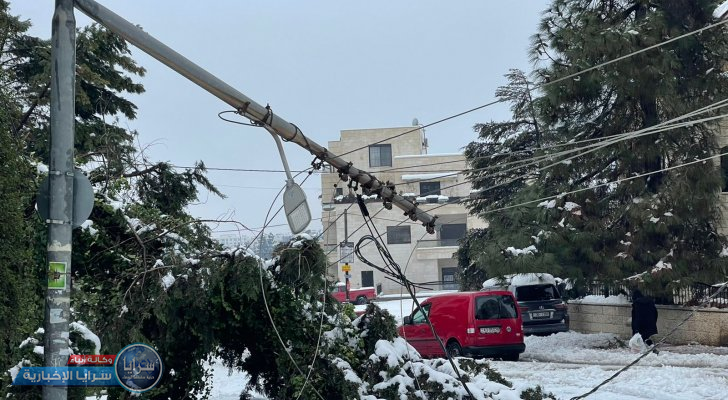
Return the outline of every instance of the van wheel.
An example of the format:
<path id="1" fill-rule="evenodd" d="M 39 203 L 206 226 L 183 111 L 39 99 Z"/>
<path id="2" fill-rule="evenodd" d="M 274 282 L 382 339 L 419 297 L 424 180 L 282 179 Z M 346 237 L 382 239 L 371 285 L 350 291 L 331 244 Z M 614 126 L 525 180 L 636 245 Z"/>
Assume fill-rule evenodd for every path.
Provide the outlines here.
<path id="1" fill-rule="evenodd" d="M 519 353 L 509 353 L 502 356 L 502 359 L 506 361 L 518 361 L 519 359 Z"/>
<path id="2" fill-rule="evenodd" d="M 446 348 L 448 355 L 452 358 L 459 357 L 463 356 L 462 351 L 462 349 L 458 342 L 453 340 L 447 344 Z"/>
<path id="3" fill-rule="evenodd" d="M 361 295 L 356 298 L 356 304 L 359 305 L 363 305 L 367 303 L 367 297 L 363 295 Z"/>

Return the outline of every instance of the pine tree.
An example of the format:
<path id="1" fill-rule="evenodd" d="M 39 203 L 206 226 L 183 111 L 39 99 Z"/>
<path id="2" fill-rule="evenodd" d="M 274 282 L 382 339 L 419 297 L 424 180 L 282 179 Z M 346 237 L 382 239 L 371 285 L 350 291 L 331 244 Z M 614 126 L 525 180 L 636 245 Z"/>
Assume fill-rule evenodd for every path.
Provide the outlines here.
<path id="1" fill-rule="evenodd" d="M 198 346 L 202 353 L 183 350 L 195 330 L 188 327 L 183 329 L 168 320 L 187 305 L 174 290 L 170 297 L 157 282 L 173 265 L 182 268 L 184 258 L 214 247 L 207 228 L 184 211 L 185 206 L 197 199 L 197 183 L 216 194 L 220 194 L 204 175 L 206 167 L 201 163 L 185 171 L 176 171 L 167 163 L 149 163 L 135 146 L 136 133 L 118 125 L 119 118 L 134 119 L 137 107 L 124 96 L 143 92 L 143 86 L 135 81 L 145 71 L 133 60 L 127 42 L 94 24 L 77 32 L 77 79 L 75 152 L 77 165 L 90 175 L 96 195 L 90 224 L 73 232 L 72 319 L 84 322 L 101 337 L 104 353 L 115 353 L 128 343 L 146 341 L 158 347 L 169 360 L 175 352 L 181 365 L 177 379 L 165 382 L 162 392 L 181 393 L 204 386 L 200 365 L 209 351 L 209 346 Z M 10 326 L 0 357 L 0 366 L 4 372 L 19 361 L 19 343 L 43 324 L 44 273 L 47 226 L 33 212 L 38 183 L 43 177 L 43 168 L 30 168 L 34 164 L 47 164 L 49 149 L 50 42 L 26 34 L 29 24 L 9 14 L 7 2 L 0 0 L 0 21 L 3 25 L 0 74 L 3 109 L 0 116 L 0 167 L 3 171 L 0 214 L 11 227 L 2 230 L 0 275 L 7 300 L 0 307 L 3 326 Z M 207 298 L 189 290 L 194 301 Z M 128 321 L 123 330 L 117 330 L 120 321 Z M 82 391 L 73 389 L 68 392 L 83 397 Z M 7 386 L 2 385 L 0 392 L 4 397 Z M 128 310 L 127 317 L 121 318 L 123 308 Z M 38 239 L 28 246 L 28 237 Z M 158 262 L 164 267 L 153 270 Z M 159 326 L 169 326 L 165 332 Z"/>
<path id="2" fill-rule="evenodd" d="M 535 85 L 541 86 L 533 102 L 534 120 L 539 122 L 540 131 L 518 131 L 532 140 L 524 149 L 550 158 L 540 158 L 536 171 L 525 171 L 527 176 L 510 185 L 511 193 L 502 189 L 483 202 L 474 202 L 471 210 L 491 220 L 493 240 L 481 244 L 475 267 L 487 270 L 489 275 L 546 270 L 586 282 L 596 279 L 646 285 L 656 291 L 668 291 L 670 284 L 688 284 L 695 281 L 714 282 L 722 276 L 726 263 L 719 255 L 726 239 L 718 233 L 719 198 L 722 182 L 719 169 L 710 161 L 658 172 L 716 154 L 716 123 L 701 123 L 653 133 L 597 148 L 571 160 L 557 152 L 577 147 L 569 142 L 586 141 L 582 145 L 653 127 L 728 97 L 728 80 L 720 71 L 728 53 L 726 30 L 722 27 L 693 35 L 563 81 L 558 79 L 713 23 L 714 1 L 616 1 L 554 0 L 534 37 L 531 55 L 545 66 L 534 71 Z M 501 204 L 513 205 L 555 195 L 559 198 L 497 213 L 490 212 Z M 518 249 L 535 244 L 536 251 L 521 257 L 507 251 L 505 237 Z M 518 98 L 504 98 L 514 103 L 513 121 L 523 120 L 523 107 L 517 108 Z M 497 138 L 496 127 L 484 124 L 481 139 Z M 485 155 L 482 143 L 473 143 L 469 160 Z M 505 141 L 498 142 L 509 151 L 518 150 Z M 475 175 L 484 181 L 491 172 L 484 171 Z M 644 174 L 638 179 L 606 184 Z M 686 120 L 716 115 L 715 111 Z M 563 195 L 576 189 L 582 192 Z M 524 173 L 517 170 L 510 177 Z"/>
<path id="3" fill-rule="evenodd" d="M 34 236 L 33 228 L 39 226 L 27 217 L 33 212 L 29 204 L 34 194 L 36 182 L 36 173 L 29 159 L 23 155 L 23 143 L 14 133 L 23 114 L 16 86 L 17 77 L 12 68 L 19 62 L 8 53 L 22 38 L 29 25 L 8 14 L 8 3 L 0 0 L 0 24 L 3 28 L 0 32 L 0 64 L 6 67 L 0 69 L 0 150 L 0 220 L 2 224 L 0 231 L 0 291 L 2 295 L 0 302 L 0 366 L 3 372 L 16 363 L 21 354 L 19 346 L 29 333 L 36 329 L 38 322 L 42 315 L 42 299 L 39 295 L 38 271 L 33 256 L 33 246 L 28 239 Z M 4 396 L 4 388 L 10 383 L 7 375 L 0 376 L 0 396 Z"/>

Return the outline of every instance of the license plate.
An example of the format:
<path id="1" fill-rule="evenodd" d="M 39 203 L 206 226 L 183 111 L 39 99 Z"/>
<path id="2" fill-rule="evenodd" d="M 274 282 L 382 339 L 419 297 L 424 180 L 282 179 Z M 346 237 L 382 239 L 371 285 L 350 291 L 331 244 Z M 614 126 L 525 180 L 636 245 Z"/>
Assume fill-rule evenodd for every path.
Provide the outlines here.
<path id="1" fill-rule="evenodd" d="M 531 312 L 531 318 L 547 318 L 550 316 L 550 312 L 546 311 L 541 311 L 543 312 Z"/>
<path id="2" fill-rule="evenodd" d="M 483 334 L 496 334 L 500 333 L 500 327 L 481 327 L 480 329 L 480 333 Z"/>

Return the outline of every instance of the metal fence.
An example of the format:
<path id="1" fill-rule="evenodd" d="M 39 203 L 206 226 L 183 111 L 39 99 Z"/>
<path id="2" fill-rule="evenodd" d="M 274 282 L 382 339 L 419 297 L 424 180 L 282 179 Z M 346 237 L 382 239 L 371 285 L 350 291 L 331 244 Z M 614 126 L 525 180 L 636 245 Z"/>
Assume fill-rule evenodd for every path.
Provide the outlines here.
<path id="1" fill-rule="evenodd" d="M 722 308 L 728 308 L 728 290 L 722 290 L 724 291 L 711 299 L 709 298 L 716 294 L 720 289 L 720 285 L 711 285 L 700 283 L 695 283 L 691 285 L 675 287 L 658 293 L 652 290 L 645 288 L 640 288 L 640 291 L 645 295 L 653 298 L 656 304 L 669 305 L 698 306 Z M 586 293 L 571 293 L 575 297 L 579 297 L 583 295 L 591 295 L 614 296 L 621 294 L 631 297 L 631 288 L 623 284 L 605 284 L 596 282 L 589 285 L 584 289 Z"/>

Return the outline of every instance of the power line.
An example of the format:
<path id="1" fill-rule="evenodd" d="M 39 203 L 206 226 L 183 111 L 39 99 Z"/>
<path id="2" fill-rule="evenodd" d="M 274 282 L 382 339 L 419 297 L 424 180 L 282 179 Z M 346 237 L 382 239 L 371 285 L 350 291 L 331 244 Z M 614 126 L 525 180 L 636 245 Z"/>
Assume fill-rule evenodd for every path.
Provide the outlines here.
<path id="1" fill-rule="evenodd" d="M 285 223 L 283 223 L 279 224 L 267 225 L 262 227 L 248 228 L 249 231 L 261 231 L 259 230 L 275 227 L 287 226 L 289 224 Z M 210 230 L 214 233 L 240 232 L 240 230 L 233 229 L 231 230 Z M 215 221 L 215 222 L 220 224 L 227 223 L 235 223 L 235 221 Z M 312 221 L 319 220 L 323 219 L 320 217 L 316 218 L 312 218 Z"/>
<path id="2" fill-rule="evenodd" d="M 218 187 L 222 187 L 237 188 L 245 189 L 266 190 L 278 190 L 281 188 L 277 187 L 267 187 L 247 186 L 231 185 L 221 184 L 217 184 L 214 186 Z M 321 189 L 317 187 L 313 187 L 315 188 L 302 188 L 303 190 L 314 191 L 320 191 Z"/>
<path id="3" fill-rule="evenodd" d="M 706 112 L 716 108 L 728 106 L 728 99 L 717 102 L 712 105 L 700 110 L 694 111 L 656 125 L 652 127 L 609 137 L 599 143 L 592 145 L 584 146 L 562 152 L 540 156 L 518 161 L 513 163 L 524 163 L 514 167 L 498 172 L 502 174 L 536 164 L 541 161 L 559 157 L 573 153 L 578 153 L 569 157 L 554 162 L 543 167 L 538 168 L 533 172 L 539 172 L 559 164 L 570 161 L 576 158 L 604 148 L 608 146 L 619 142 L 683 127 L 699 123 L 707 122 L 718 119 L 725 118 L 728 114 L 705 118 L 695 121 L 690 121 L 669 125 L 670 123 L 680 119 Z M 486 188 L 483 191 L 491 190 L 514 182 L 518 180 L 531 177 L 532 173 L 519 176 Z M 479 178 L 467 179 L 462 182 L 440 188 L 441 190 L 459 186 L 483 180 L 488 178 L 477 177 Z M 482 171 L 499 168 L 507 163 L 494 166 L 490 166 L 478 169 L 468 170 L 471 172 Z M 579 152 L 583 150 L 587 150 L 580 153 Z"/>
<path id="4" fill-rule="evenodd" d="M 728 114 L 709 117 L 698 120 L 669 124 L 687 118 L 709 112 L 728 105 L 728 98 L 702 108 L 682 115 L 656 125 L 636 131 L 629 132 L 602 138 L 594 138 L 566 143 L 560 143 L 538 149 L 499 153 L 498 155 L 501 156 L 523 152 L 555 148 L 585 143 L 597 142 L 597 143 L 555 153 L 549 153 L 521 160 L 511 161 L 481 168 L 452 171 L 432 171 L 446 174 L 437 178 L 450 177 L 456 177 L 462 173 L 468 173 L 498 169 L 504 166 L 515 164 L 517 166 L 498 172 L 502 174 L 526 167 L 547 159 L 552 159 L 591 148 L 593 148 L 585 153 L 579 154 L 540 169 L 541 170 L 603 148 L 611 144 L 630 139 L 710 121 L 725 118 Z M 395 182 L 395 185 L 408 184 L 430 181 L 436 178 L 425 177 L 421 179 L 408 180 L 407 182 Z M 484 179 L 486 178 L 477 178 L 473 179 L 467 179 L 463 182 L 440 188 L 440 190 L 454 187 Z M 471 160 L 492 158 L 492 156 L 475 157 Z M 511 182 L 514 180 L 488 188 L 492 189 Z M 464 160 L 457 160 L 440 163 L 462 162 Z M 385 171 L 394 171 L 399 168 L 392 168 Z M 522 176 L 513 180 L 522 179 L 528 176 Z M 427 192 L 419 196 L 427 195 Z"/>
<path id="5" fill-rule="evenodd" d="M 470 109 L 447 117 L 441 119 L 425 125 L 420 126 L 378 141 L 369 144 L 349 151 L 342 154 L 339 156 L 344 156 L 360 150 L 365 149 L 372 145 L 380 144 L 388 141 L 419 130 L 462 116 L 470 113 L 505 101 L 506 100 L 495 100 L 490 102 Z"/>
<path id="6" fill-rule="evenodd" d="M 262 263 L 262 259 L 258 256 L 259 270 L 259 276 L 262 296 L 267 315 L 275 333 L 281 345 L 296 369 L 300 375 L 304 376 L 307 382 L 309 376 L 303 372 L 293 357 L 290 350 L 283 340 L 272 316 L 265 292 L 262 271 L 264 267 Z M 272 202 L 265 217 L 265 223 L 262 229 L 244 250 L 246 252 L 258 237 L 262 236 L 266 227 L 275 217 L 281 210 L 283 206 L 279 207 L 275 214 L 269 219 L 270 213 L 276 201 L 285 187 L 282 187 Z M 319 398 L 323 400 L 324 398 L 315 387 L 311 389 L 317 394 Z M 307 175 L 301 183 L 305 182 L 311 175 Z M 317 344 L 316 353 L 318 352 L 318 346 Z M 323 332 L 320 330 L 319 335 Z M 300 390 L 302 392 L 305 387 Z"/>
<path id="7" fill-rule="evenodd" d="M 700 121 L 689 121 L 671 126 L 667 124 L 688 117 L 710 111 L 715 108 L 722 107 L 726 100 L 723 100 L 702 108 L 685 114 L 649 128 L 638 131 L 612 136 L 595 145 L 585 146 L 581 147 L 557 154 L 551 154 L 550 157 L 556 157 L 561 155 L 579 151 L 592 147 L 602 148 L 609 145 L 636 137 L 640 135 L 656 133 L 682 126 L 702 122 Z M 320 237 L 333 226 L 333 224 L 344 214 L 340 214 L 330 225 L 317 236 Z M 433 207 L 427 211 L 431 211 L 452 204 L 459 203 L 457 202 L 449 202 Z M 620 181 L 628 180 L 663 171 L 657 171 L 630 178 L 626 178 Z M 580 191 L 593 189 L 595 187 L 590 187 L 567 193 L 560 195 L 562 196 Z M 464 184 L 469 183 L 476 180 L 468 180 L 465 182 L 446 187 L 447 188 Z M 542 168 L 542 170 L 556 165 L 565 160 L 562 160 Z M 367 224 L 362 224 L 357 229 L 352 232 L 353 235 Z M 375 218 L 385 208 L 380 208 L 372 218 Z M 327 258 L 338 247 L 338 243 L 337 246 L 326 254 Z M 409 220 L 406 218 L 400 222 L 395 226 L 399 226 Z M 558 195 L 546 198 L 537 200 L 542 202 Z M 717 117 L 709 117 L 707 120 L 724 117 L 722 115 Z M 571 157 L 572 158 L 586 154 L 585 152 Z M 489 211 L 493 212 L 508 208 L 502 208 Z M 347 211 L 355 204 L 353 203 L 347 207 Z M 333 263 L 337 263 L 343 259 L 343 257 Z M 498 186 L 486 188 L 486 190 L 491 189 Z M 520 179 L 527 176 L 523 176 L 514 179 Z M 664 170 L 675 169 L 672 167 Z M 529 204 L 533 202 L 529 202 L 521 205 Z M 718 157 L 721 155 L 712 157 L 710 158 Z M 690 163 L 683 165 L 689 165 Z"/>
<path id="8" fill-rule="evenodd" d="M 709 160 L 728 155 L 728 152 L 726 152 L 685 163 L 637 175 L 599 184 L 562 193 L 555 195 L 543 197 L 538 199 L 498 208 L 484 211 L 480 213 L 482 215 L 491 214 L 496 212 L 524 206 L 536 203 L 540 203 L 545 201 L 564 197 L 568 195 L 595 189 L 601 187 L 613 185 L 647 176 L 705 162 Z M 430 212 L 436 209 L 452 204 L 456 204 L 460 201 L 455 202 L 451 202 L 438 205 L 428 210 Z"/>
<path id="9" fill-rule="evenodd" d="M 541 89 L 546 87 L 581 75 L 639 54 L 665 45 L 690 36 L 728 23 L 728 19 L 694 30 L 678 36 L 616 58 L 576 72 L 553 80 L 536 85 L 530 91 Z M 368 148 L 370 145 L 379 144 L 428 127 L 459 117 L 490 106 L 507 101 L 503 99 L 499 99 L 467 110 L 418 127 L 364 146 L 351 150 L 340 155 L 341 156 L 347 155 L 356 151 Z"/>
<path id="10" fill-rule="evenodd" d="M 630 363 L 620 369 L 603 381 L 589 391 L 581 395 L 573 397 L 569 400 L 579 400 L 585 398 L 599 390 L 600 388 L 613 380 L 622 373 L 631 368 L 648 355 L 657 351 L 657 348 L 661 345 L 683 325 L 696 314 L 698 307 L 708 304 L 724 290 L 728 284 L 728 282 L 722 284 L 718 290 L 698 305 L 693 307 L 691 312 L 680 322 L 673 327 L 668 333 L 651 348 L 643 353 Z"/>
<path id="11" fill-rule="evenodd" d="M 715 109 L 728 106 L 728 98 L 703 108 L 680 116 L 648 128 L 599 139 L 597 143 L 555 153 L 550 153 L 521 160 L 514 161 L 473 169 L 452 172 L 440 177 L 455 177 L 462 173 L 468 173 L 498 169 L 504 166 L 516 164 L 516 166 L 497 172 L 503 174 L 527 167 L 548 159 L 552 159 L 568 155 L 573 153 L 577 153 L 565 159 L 561 159 L 543 167 L 538 168 L 533 172 L 538 172 L 598 150 L 619 142 L 653 134 L 728 117 L 728 114 L 709 117 L 698 120 L 673 123 L 682 119 L 711 111 Z M 477 177 L 436 189 L 430 192 L 420 193 L 419 198 L 435 192 L 487 179 L 487 177 Z M 483 191 L 488 191 L 531 176 L 532 172 L 483 189 Z M 417 183 L 432 180 L 432 178 L 424 178 L 403 182 L 395 183 L 396 185 Z M 584 141 L 595 141 L 593 138 Z"/>
<path id="12" fill-rule="evenodd" d="M 601 187 L 617 184 L 651 175 L 692 165 L 702 163 L 711 159 L 717 158 L 728 155 L 728 152 L 726 152 L 685 163 L 674 166 L 668 167 L 642 174 L 596 185 L 541 198 L 534 200 L 482 212 L 483 215 L 518 207 L 529 205 L 535 203 L 563 197 L 569 195 Z M 450 205 L 459 203 L 459 201 L 440 204 L 429 209 L 426 211 L 431 212 L 437 209 Z M 408 217 L 399 222 L 396 227 L 408 221 Z M 367 224 L 363 224 L 350 235 L 352 235 L 365 226 Z M 382 206 L 372 218 L 377 217 L 375 216 L 384 209 Z M 386 232 L 376 237 L 379 238 L 386 234 Z M 343 259 L 343 257 L 334 262 L 337 263 Z M 327 255 L 331 253 L 330 251 Z"/>
<path id="13" fill-rule="evenodd" d="M 534 89 L 538 89 L 591 71 L 613 63 L 672 42 L 717 26 L 728 23 L 728 19 L 718 23 L 707 26 L 643 49 L 638 50 L 621 57 L 608 61 L 561 78 L 535 86 Z M 399 134 L 371 144 L 377 144 L 418 130 L 422 128 L 428 127 L 469 113 L 501 102 L 503 100 L 498 100 L 465 111 L 420 127 Z M 636 136 L 629 137 L 623 134 L 617 141 L 609 138 L 605 140 L 606 144 L 597 146 L 597 149 L 607 146 L 616 142 L 633 138 Z M 349 154 L 355 151 L 367 148 L 369 145 L 349 151 L 340 156 Z M 558 157 L 564 154 L 568 154 L 568 152 L 562 152 L 563 154 L 551 154 L 542 157 Z M 589 146 L 579 148 L 570 150 L 569 152 L 574 152 L 582 150 Z M 470 183 L 475 180 L 467 180 L 469 181 L 450 186 L 449 187 L 457 186 L 466 183 Z M 447 203 L 433 208 L 430 211 L 444 206 L 451 203 Z M 556 163 L 540 169 L 541 170 L 556 165 Z M 361 225 L 352 234 L 360 229 L 365 225 Z M 579 154 L 570 158 L 574 158 L 584 154 Z M 400 224 L 408 220 L 404 219 Z M 558 162 L 566 161 L 565 159 Z M 691 124 L 696 122 L 688 122 Z M 655 133 L 660 131 L 650 132 Z M 522 166 L 517 168 L 524 168 Z M 589 152 L 596 150 L 590 150 Z"/>
<path id="14" fill-rule="evenodd" d="M 241 168 L 237 168 L 209 167 L 205 166 L 205 170 L 212 171 L 220 171 L 243 172 L 248 172 L 271 173 L 285 173 L 285 170 L 265 169 L 255 169 Z M 172 164 L 171 167 L 178 169 L 194 169 L 197 167 L 191 166 L 184 166 L 176 165 Z M 298 173 L 307 172 L 308 169 L 304 170 L 298 170 L 290 171 L 293 173 Z M 316 171 L 311 172 L 316 174 Z"/>
<path id="15" fill-rule="evenodd" d="M 386 245 L 380 242 L 379 238 L 381 235 L 378 231 L 375 224 L 370 225 L 366 218 L 370 216 L 360 195 L 357 199 L 359 205 L 365 222 L 370 232 L 371 236 L 365 236 L 360 239 L 355 247 L 355 251 L 357 256 L 361 261 L 374 268 L 384 273 L 386 277 L 394 280 L 406 289 L 415 306 L 420 309 L 420 304 L 415 295 L 415 289 L 416 285 L 405 276 L 405 273 L 391 255 Z M 444 353 L 455 373 L 456 377 L 470 397 L 474 397 L 460 371 L 439 335 L 437 334 L 433 325 L 427 314 L 423 313 L 424 318 L 437 342 Z M 380 267 L 373 263 L 367 260 L 361 252 L 362 243 L 371 243 L 372 241 L 375 245 L 384 263 L 384 267 Z M 408 262 L 414 252 L 414 248 L 408 257 Z M 374 238 L 375 231 L 379 236 Z M 415 383 L 417 379 L 415 375 Z"/>

